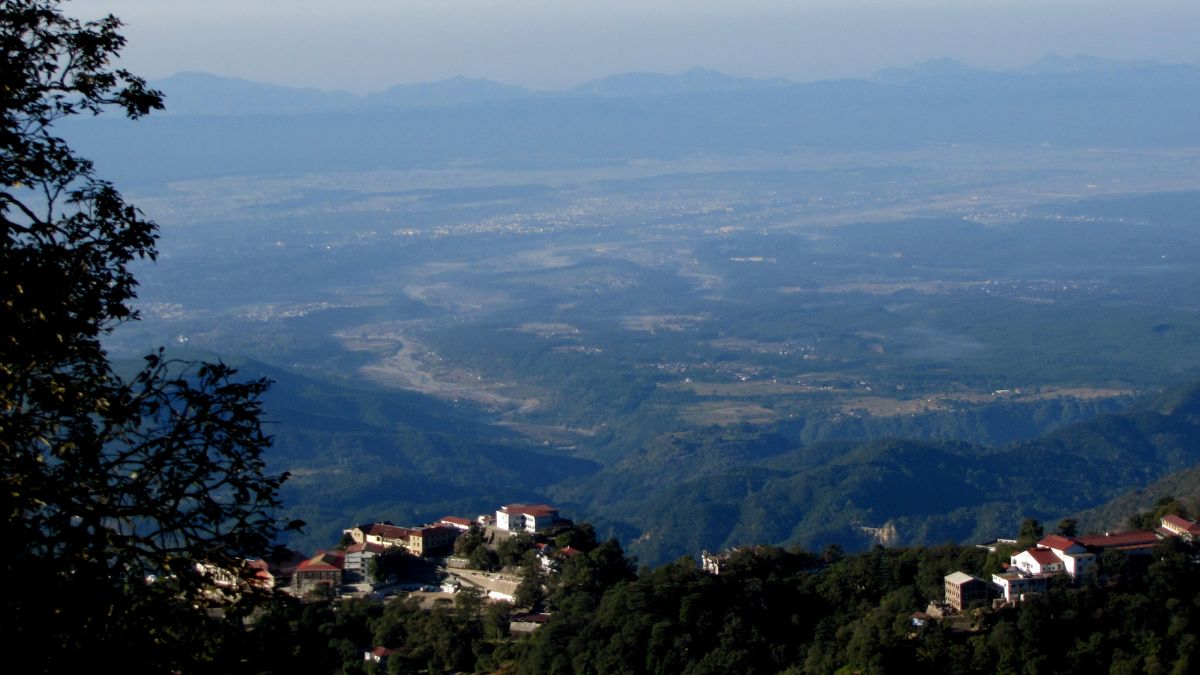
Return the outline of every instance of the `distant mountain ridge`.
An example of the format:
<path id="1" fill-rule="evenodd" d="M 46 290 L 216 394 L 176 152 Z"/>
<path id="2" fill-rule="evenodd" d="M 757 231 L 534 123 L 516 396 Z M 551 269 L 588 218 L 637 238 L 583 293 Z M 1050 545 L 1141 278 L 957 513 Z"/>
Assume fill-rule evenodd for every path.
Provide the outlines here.
<path id="1" fill-rule="evenodd" d="M 436 106 L 443 105 L 452 105 L 535 97 L 538 93 L 520 86 L 504 84 L 484 79 L 473 79 L 459 76 L 434 82 L 396 85 L 383 91 L 366 95 L 362 100 L 364 105 L 372 108 Z"/>
<path id="2" fill-rule="evenodd" d="M 198 72 L 182 72 L 152 82 L 152 86 L 166 93 L 169 103 L 165 114 L 224 116 L 251 115 L 304 114 L 313 112 L 348 111 L 361 105 L 361 99 L 350 92 L 338 91 L 332 92 L 309 88 L 296 88 Z"/>
<path id="3" fill-rule="evenodd" d="M 794 86 L 794 82 L 781 78 L 764 79 L 730 76 L 710 69 L 694 68 L 676 75 L 656 73 L 622 73 L 596 79 L 564 91 L 541 91 L 485 79 L 457 76 L 437 81 L 397 85 L 361 96 L 342 91 L 328 92 L 316 89 L 289 87 L 197 72 L 182 72 L 150 83 L 167 95 L 169 115 L 243 115 L 324 113 L 356 110 L 361 111 L 465 105 L 526 99 L 590 96 L 601 97 L 629 97 L 675 95 L 705 92 L 741 91 Z"/>
<path id="4" fill-rule="evenodd" d="M 620 73 L 602 77 L 562 91 L 541 91 L 490 80 L 458 76 L 436 81 L 395 85 L 385 90 L 360 96 L 344 91 L 327 91 L 311 88 L 296 88 L 198 72 L 182 72 L 150 83 L 167 94 L 167 115 L 285 115 L 469 105 L 527 99 L 553 99 L 567 97 L 651 97 L 726 92 L 730 93 L 810 87 L 821 83 L 800 83 L 784 78 L 758 78 L 733 76 L 699 67 L 676 74 L 645 72 Z M 1148 77 L 1200 78 L 1200 67 L 1188 64 L 1166 64 L 1149 60 L 1115 61 L 1080 54 L 1068 57 L 1050 54 L 1025 67 L 1008 71 L 991 71 L 945 57 L 932 59 L 906 67 L 886 68 L 866 78 L 850 78 L 834 82 L 865 82 L 900 86 L 932 82 L 989 82 L 997 79 L 1016 80 L 1040 77 Z"/>
<path id="5" fill-rule="evenodd" d="M 975 77 L 997 74 L 991 71 L 969 65 L 957 60 L 946 57 L 941 57 L 927 60 L 907 67 L 889 68 L 878 71 L 868 79 L 873 81 L 890 84 L 905 84 L 920 80 Z"/>
<path id="6" fill-rule="evenodd" d="M 961 144 L 1131 148 L 1200 147 L 1200 69 L 1195 66 L 1112 62 L 1081 57 L 1057 58 L 1036 63 L 1032 73 L 983 71 L 945 60 L 919 64 L 906 72 L 888 71 L 876 79 L 831 80 L 800 84 L 729 76 L 698 69 L 675 75 L 634 74 L 600 79 L 565 92 L 543 92 L 482 80 L 458 78 L 420 85 L 403 85 L 368 96 L 281 87 L 186 73 L 154 83 L 166 92 L 167 111 L 135 124 L 107 117 L 65 120 L 58 128 L 113 179 L 125 185 L 214 176 L 424 168 L 467 162 L 500 167 L 562 164 L 771 153 L 796 149 L 867 151 Z"/>
<path id="7" fill-rule="evenodd" d="M 781 78 L 764 79 L 729 76 L 714 70 L 694 68 L 677 75 L 650 73 L 627 73 L 608 76 L 585 83 L 568 90 L 567 94 L 591 96 L 654 96 L 703 92 L 733 91 L 794 86 L 794 82 Z"/>

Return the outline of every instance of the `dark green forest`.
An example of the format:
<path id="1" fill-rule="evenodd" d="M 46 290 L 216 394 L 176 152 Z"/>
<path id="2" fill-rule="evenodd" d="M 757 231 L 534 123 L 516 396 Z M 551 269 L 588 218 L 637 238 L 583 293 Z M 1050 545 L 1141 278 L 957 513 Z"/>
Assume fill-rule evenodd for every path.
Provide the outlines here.
<path id="1" fill-rule="evenodd" d="M 1200 462 L 1200 387 L 1182 387 L 1133 400 L 1122 411 L 1097 413 L 1052 399 L 1038 405 L 996 405 L 979 411 L 911 418 L 908 423 L 863 421 L 856 441 L 844 425 L 763 428 L 741 425 L 683 430 L 657 428 L 652 418 L 612 431 L 607 443 L 641 445 L 641 449 L 605 464 L 557 447 L 532 445 L 520 435 L 474 420 L 462 410 L 413 394 L 336 386 L 245 362 L 243 372 L 275 378 L 281 383 L 267 394 L 276 466 L 293 472 L 283 491 L 288 514 L 311 523 L 306 537 L 292 539 L 301 548 L 328 546 L 348 524 L 386 517 L 396 522 L 427 522 L 449 513 L 472 516 L 514 501 L 552 502 L 569 513 L 585 513 L 602 534 L 618 536 L 643 563 L 661 564 L 679 556 L 744 544 L 797 545 L 817 549 L 833 542 L 853 552 L 874 544 L 866 528 L 895 527 L 899 544 L 981 541 L 1008 534 L 1011 524 L 1029 516 L 1050 522 L 1101 505 L 1128 491 L 1188 469 Z M 1054 429 L 1031 438 L 990 445 L 947 440 L 972 427 L 978 434 L 1018 423 Z M 1089 418 L 1072 424 L 1053 424 L 1076 415 Z"/>
<path id="2" fill-rule="evenodd" d="M 920 548 L 881 548 L 847 556 L 834 546 L 817 555 L 798 548 L 750 547 L 730 555 L 718 576 L 700 571 L 691 557 L 635 572 L 614 541 L 567 561 L 559 574 L 550 578 L 545 605 L 552 613 L 549 621 L 527 638 L 508 637 L 509 605 L 480 605 L 471 594 L 456 606 L 423 610 L 402 598 L 385 603 L 357 600 L 308 602 L 279 599 L 246 635 L 239 668 L 249 672 L 377 672 L 377 666 L 362 663 L 362 653 L 378 645 L 394 649 L 386 672 L 647 673 L 870 673 L 926 671 L 940 673 L 1035 673 L 1040 672 L 1189 673 L 1200 656 L 1200 607 L 1193 600 L 1200 592 L 1191 547 L 1174 539 L 1161 542 L 1150 557 L 1108 556 L 1106 577 L 1075 586 L 1064 576 L 1045 593 L 996 611 L 972 610 L 957 619 L 914 625 L 913 616 L 943 596 L 943 576 L 958 569 L 980 574 L 998 570 L 999 557 L 983 549 L 948 545 Z"/>

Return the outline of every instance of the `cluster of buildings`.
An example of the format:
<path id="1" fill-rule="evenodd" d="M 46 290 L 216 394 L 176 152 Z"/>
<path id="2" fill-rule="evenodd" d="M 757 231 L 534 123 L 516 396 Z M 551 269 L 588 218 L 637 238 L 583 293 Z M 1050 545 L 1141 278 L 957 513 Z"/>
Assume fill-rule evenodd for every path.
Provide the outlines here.
<path id="1" fill-rule="evenodd" d="M 366 581 L 369 560 L 393 548 L 418 557 L 444 556 L 452 552 L 455 541 L 474 524 L 484 528 L 492 527 L 500 531 L 512 533 L 522 532 L 535 533 L 544 531 L 562 522 L 558 508 L 543 504 L 516 504 L 502 505 L 493 515 L 480 515 L 474 521 L 456 516 L 446 516 L 432 523 L 414 527 L 402 527 L 385 522 L 357 525 L 342 532 L 352 542 L 343 550 L 319 551 L 316 555 L 299 561 L 291 575 L 293 588 L 300 593 L 306 593 L 322 586 L 338 587 L 346 583 Z"/>
<path id="2" fill-rule="evenodd" d="M 344 534 L 349 535 L 356 546 L 371 544 L 385 548 L 398 547 L 415 556 L 425 556 L 448 552 L 459 535 L 470 527 L 470 521 L 448 515 L 436 523 L 419 527 L 400 527 L 386 523 L 375 523 L 367 525 L 361 525 L 345 530 Z"/>
<path id="3" fill-rule="evenodd" d="M 1086 578 L 1097 572 L 1100 555 L 1109 550 L 1116 550 L 1128 555 L 1151 555 L 1157 542 L 1165 538 L 1178 537 L 1190 542 L 1200 538 L 1200 524 L 1175 515 L 1162 517 L 1160 527 L 1150 531 L 1139 531 L 1071 537 L 1056 534 L 1043 537 L 1035 546 L 1012 554 L 1006 570 L 992 575 L 990 582 L 979 577 L 959 571 L 945 576 L 945 603 L 959 612 L 974 605 L 994 603 L 1017 603 L 1025 594 L 1045 592 L 1054 578 L 1064 574 L 1073 580 Z"/>

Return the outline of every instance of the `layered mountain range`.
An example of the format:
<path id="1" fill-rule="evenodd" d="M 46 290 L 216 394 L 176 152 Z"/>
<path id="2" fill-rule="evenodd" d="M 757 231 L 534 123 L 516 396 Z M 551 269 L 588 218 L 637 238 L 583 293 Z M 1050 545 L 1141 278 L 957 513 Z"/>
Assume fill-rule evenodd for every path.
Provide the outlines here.
<path id="1" fill-rule="evenodd" d="M 431 83 L 402 85 L 368 95 L 290 88 L 195 73 L 177 75 L 152 83 L 166 93 L 167 111 L 134 125 L 106 118 L 73 121 L 63 128 L 88 156 L 99 158 L 107 173 L 126 185 L 215 175 L 399 169 L 469 163 L 496 167 L 589 165 L 633 158 L 659 160 L 701 155 L 780 152 L 802 147 L 829 150 L 877 150 L 963 143 L 1127 147 L 1163 147 L 1200 144 L 1200 68 L 1190 65 L 1108 61 L 1082 57 L 1048 57 L 1022 70 L 994 73 L 943 59 L 879 73 L 873 78 L 794 83 L 785 80 L 740 78 L 698 69 L 676 75 L 618 74 L 559 92 L 541 92 L 483 80 L 457 78 Z"/>

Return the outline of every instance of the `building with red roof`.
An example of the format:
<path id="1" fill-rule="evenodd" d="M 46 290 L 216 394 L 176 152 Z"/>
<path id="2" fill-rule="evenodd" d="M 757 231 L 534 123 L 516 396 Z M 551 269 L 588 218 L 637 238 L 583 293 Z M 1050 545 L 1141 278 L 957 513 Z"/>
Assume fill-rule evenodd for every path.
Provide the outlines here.
<path id="1" fill-rule="evenodd" d="M 1120 550 L 1128 554 L 1135 554 L 1149 555 L 1161 537 L 1153 531 L 1132 531 L 1130 532 L 1110 533 L 1077 537 L 1077 541 L 1092 551 L 1098 554 L 1110 549 Z"/>
<path id="2" fill-rule="evenodd" d="M 1011 565 L 1025 574 L 1034 575 L 1065 572 L 1065 562 L 1053 551 L 1046 548 L 1031 548 L 1011 556 Z"/>
<path id="3" fill-rule="evenodd" d="M 293 577 L 293 583 L 302 594 L 321 586 L 330 586 L 336 588 L 342 584 L 345 558 L 341 552 L 323 551 L 300 563 Z"/>
<path id="4" fill-rule="evenodd" d="M 370 650 L 364 652 L 364 661 L 378 664 L 381 669 L 386 669 L 388 659 L 399 650 L 389 648 L 382 646 L 377 646 Z"/>
<path id="5" fill-rule="evenodd" d="M 1166 516 L 1159 531 L 1135 531 L 1071 537 L 1056 534 L 1043 537 L 1035 547 L 1013 554 L 1006 572 L 992 575 L 992 584 L 997 587 L 1005 601 L 1014 602 L 1026 593 L 1044 592 L 1053 577 L 1066 573 L 1074 580 L 1091 573 L 1098 565 L 1099 554 L 1109 549 L 1136 555 L 1149 555 L 1164 536 L 1200 536 L 1200 525 L 1178 516 Z M 963 573 L 947 576 L 947 600 L 953 595 L 949 584 L 953 576 L 960 584 L 971 577 Z"/>
<path id="6" fill-rule="evenodd" d="M 411 528 L 397 526 L 387 523 L 376 523 L 368 525 L 360 525 L 345 531 L 356 544 L 372 544 L 384 547 L 400 547 L 416 556 L 434 555 L 447 552 L 452 548 L 454 542 L 462 530 L 455 526 L 441 524 Z"/>
<path id="7" fill-rule="evenodd" d="M 1037 542 L 1037 546 L 1058 551 L 1065 552 L 1069 551 L 1074 552 L 1083 552 L 1085 549 L 1076 539 L 1058 534 L 1052 534 L 1044 537 Z"/>
<path id="8" fill-rule="evenodd" d="M 1065 571 L 1073 578 L 1088 574 L 1097 561 L 1097 555 L 1074 538 L 1056 534 L 1047 536 L 1038 542 L 1037 547 L 1052 551 L 1064 564 Z"/>
<path id="9" fill-rule="evenodd" d="M 1200 538 L 1200 524 L 1177 515 L 1172 514 L 1164 516 L 1161 520 L 1161 530 L 1163 530 L 1171 536 L 1178 536 L 1185 540 L 1190 542 L 1196 539 Z"/>
<path id="10" fill-rule="evenodd" d="M 533 533 L 544 531 L 561 520 L 559 516 L 559 510 L 555 507 L 543 504 L 511 504 L 501 507 L 496 513 L 496 527 L 502 531 L 517 532 L 523 531 Z"/>
<path id="11" fill-rule="evenodd" d="M 275 585 L 275 576 L 271 573 L 269 564 L 264 560 L 259 559 L 257 560 L 250 560 L 246 562 L 247 567 L 253 570 L 250 581 L 254 585 L 260 588 L 267 589 L 272 589 Z"/>

